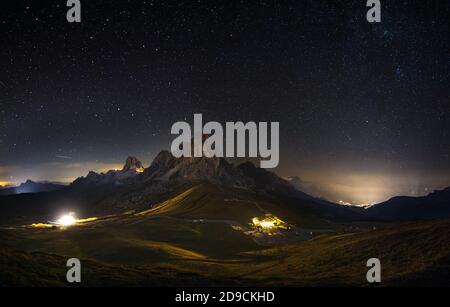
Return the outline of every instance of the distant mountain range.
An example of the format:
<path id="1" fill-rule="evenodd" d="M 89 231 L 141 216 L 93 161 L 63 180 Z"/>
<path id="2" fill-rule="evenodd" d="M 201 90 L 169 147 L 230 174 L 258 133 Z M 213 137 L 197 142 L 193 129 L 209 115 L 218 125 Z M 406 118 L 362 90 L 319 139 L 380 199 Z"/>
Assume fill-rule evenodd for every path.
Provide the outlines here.
<path id="1" fill-rule="evenodd" d="M 31 180 L 27 180 L 26 182 L 22 183 L 18 186 L 12 186 L 0 187 L 0 195 L 22 194 L 25 193 L 35 193 L 48 192 L 58 190 L 66 186 L 65 185 L 56 183 L 46 182 L 35 182 Z"/>
<path id="2" fill-rule="evenodd" d="M 115 184 L 120 184 L 133 177 L 138 174 L 143 173 L 145 169 L 140 161 L 135 157 L 132 156 L 127 158 L 125 164 L 121 170 L 110 170 L 105 173 L 97 173 L 93 171 L 89 172 L 86 177 L 81 177 L 75 180 L 71 185 L 78 185 L 82 184 L 87 185 Z"/>
<path id="3" fill-rule="evenodd" d="M 48 191 L 52 192 L 42 194 L 1 196 L 0 200 L 3 204 L 0 208 L 2 220 L 15 219 L 40 216 L 48 218 L 62 207 L 73 209 L 85 215 L 100 215 L 124 212 L 131 210 L 144 210 L 178 195 L 200 183 L 207 183 L 209 188 L 202 188 L 202 202 L 208 203 L 208 210 L 214 211 L 214 204 L 219 201 L 216 197 L 226 198 L 219 195 L 231 193 L 233 198 L 248 201 L 262 200 L 274 208 L 279 208 L 294 219 L 305 221 L 307 219 L 326 222 L 377 220 L 395 221 L 437 218 L 450 216 L 450 190 L 437 191 L 425 197 L 397 197 L 367 209 L 339 205 L 310 195 L 299 190 L 295 178 L 286 180 L 272 172 L 256 167 L 250 162 L 234 165 L 221 158 L 177 158 L 167 151 L 161 151 L 148 168 L 144 168 L 141 162 L 135 157 L 128 157 L 122 170 L 111 170 L 105 173 L 88 172 L 87 176 L 78 178 L 66 188 L 59 185 L 27 182 L 19 189 L 22 193 Z M 216 212 L 217 219 L 221 217 L 221 212 Z"/>

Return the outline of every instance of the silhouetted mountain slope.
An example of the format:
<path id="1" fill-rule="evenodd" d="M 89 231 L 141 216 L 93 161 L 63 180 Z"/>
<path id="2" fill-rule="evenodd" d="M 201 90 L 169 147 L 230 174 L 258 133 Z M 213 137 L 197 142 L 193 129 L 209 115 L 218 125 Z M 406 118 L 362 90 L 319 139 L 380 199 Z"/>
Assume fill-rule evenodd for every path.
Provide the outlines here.
<path id="1" fill-rule="evenodd" d="M 426 196 L 420 197 L 411 197 L 401 196 L 392 198 L 385 202 L 373 206 L 367 209 L 366 210 L 368 214 L 379 219 L 390 220 L 413 220 L 428 219 L 448 217 L 450 216 L 450 187 L 446 188 L 447 189 L 432 192 Z"/>
<path id="2" fill-rule="evenodd" d="M 254 189 L 271 193 L 277 193 L 300 197 L 307 199 L 315 199 L 308 195 L 297 190 L 287 181 L 274 173 L 261 168 L 256 167 L 253 163 L 249 162 L 245 162 L 241 164 L 236 167 L 241 170 L 244 175 L 252 181 Z"/>

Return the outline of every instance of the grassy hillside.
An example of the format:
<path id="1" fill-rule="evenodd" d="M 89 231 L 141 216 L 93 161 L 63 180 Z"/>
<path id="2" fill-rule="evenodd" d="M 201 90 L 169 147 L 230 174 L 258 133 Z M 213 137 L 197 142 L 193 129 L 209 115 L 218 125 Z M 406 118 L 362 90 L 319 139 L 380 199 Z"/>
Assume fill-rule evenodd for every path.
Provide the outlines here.
<path id="1" fill-rule="evenodd" d="M 244 189 L 225 187 L 221 187 L 208 183 L 200 182 L 183 191 L 171 198 L 158 204 L 151 209 L 145 210 L 141 214 L 152 216 L 169 216 L 190 219 L 203 219 L 230 220 L 239 222 L 243 225 L 247 225 L 251 221 L 253 217 L 259 216 L 269 213 L 273 214 L 288 222 L 304 228 L 319 228 L 334 229 L 341 228 L 341 224 L 337 223 L 333 223 L 325 219 L 320 218 L 306 210 L 302 210 L 308 202 L 308 200 L 299 199 L 292 203 L 286 204 L 267 194 L 258 194 Z"/>
<path id="2" fill-rule="evenodd" d="M 205 276 L 187 271 L 181 268 L 174 270 L 162 267 L 139 267 L 111 265 L 94 261 L 86 260 L 82 260 L 82 280 L 81 284 L 68 284 L 65 277 L 67 271 L 66 264 L 67 258 L 58 255 L 35 252 L 24 252 L 2 247 L 0 250 L 0 286 L 29 287 L 29 286 L 48 287 L 56 287 L 79 286 L 85 287 L 96 286 L 108 287 L 121 286 L 184 286 L 186 285 L 197 286 L 207 285 L 214 286 L 232 285 L 239 286 L 239 280 L 220 279 L 212 279 Z"/>
<path id="3" fill-rule="evenodd" d="M 0 216 L 0 225 L 30 224 L 39 221 L 43 222 L 57 218 L 60 214 L 70 211 L 77 212 L 79 216 L 98 216 L 123 213 L 132 210 L 143 211 L 158 205 L 159 209 L 147 212 L 152 215 L 177 216 L 188 218 L 227 219 L 237 221 L 245 225 L 254 217 L 267 213 L 275 214 L 290 222 L 306 228 L 334 228 L 335 222 L 339 219 L 333 218 L 335 208 L 328 206 L 322 209 L 324 205 L 309 199 L 295 198 L 283 199 L 264 193 L 258 193 L 235 187 L 220 186 L 204 182 L 195 182 L 158 189 L 165 184 L 147 183 L 139 183 L 135 185 L 119 186 L 101 186 L 83 190 L 79 187 L 69 187 L 59 191 L 46 193 L 5 196 L 1 197 Z M 351 216 L 352 212 L 340 206 L 340 214 Z"/>
<path id="4" fill-rule="evenodd" d="M 123 219 L 118 221 L 104 222 L 86 227 L 76 227 L 63 230 L 34 229 L 12 230 L 5 230 L 0 233 L 0 243 L 22 250 L 49 252 L 70 257 L 89 259 L 119 264 L 152 264 L 177 259 L 229 258 L 236 257 L 241 252 L 258 248 L 251 238 L 234 230 L 226 223 L 195 224 L 190 221 L 178 220 L 170 218 L 136 217 Z"/>
<path id="5" fill-rule="evenodd" d="M 150 204 L 142 211 L 100 219 L 90 223 L 64 229 L 4 228 L 0 231 L 0 281 L 2 285 L 65 285 L 65 260 L 74 257 L 82 259 L 83 267 L 83 285 L 184 285 L 189 286 L 218 284 L 223 285 L 297 285 L 306 286 L 329 285 L 357 285 L 366 286 L 366 261 L 370 258 L 380 258 L 382 266 L 382 285 L 449 285 L 450 241 L 450 220 L 441 220 L 393 225 L 371 230 L 374 224 L 356 223 L 341 224 L 317 217 L 309 211 L 310 204 L 299 200 L 295 203 L 286 204 L 265 194 L 258 194 L 237 188 L 225 188 L 205 183 L 196 183 L 158 202 Z M 236 223 L 245 226 L 255 217 L 271 213 L 300 228 L 314 230 L 314 239 L 304 242 L 267 248 L 259 245 L 243 232 L 232 228 Z M 350 234 L 347 226 L 352 226 Z"/>
<path id="6" fill-rule="evenodd" d="M 366 286 L 366 260 L 375 256 L 381 260 L 383 285 L 449 285 L 450 259 L 450 236 L 448 232 L 450 220 L 410 223 L 367 232 L 342 234 L 322 234 L 307 242 L 269 248 L 259 247 L 246 236 L 224 223 L 198 224 L 171 218 L 157 218 L 144 216 L 61 231 L 41 230 L 0 230 L 1 256 L 1 273 L 4 285 L 24 284 L 39 285 L 64 285 L 65 268 L 64 261 L 69 257 L 79 257 L 87 263 L 82 285 L 157 285 L 162 279 L 169 285 L 208 285 L 212 283 L 226 285 L 297 285 L 306 286 L 329 285 L 357 285 Z M 150 277 L 144 272 L 153 272 Z"/>
<path id="7" fill-rule="evenodd" d="M 239 269 L 247 271 L 238 276 L 284 284 L 309 285 L 319 284 L 324 285 L 367 285 L 365 275 L 367 271 L 365 264 L 368 259 L 373 257 L 381 259 L 383 285 L 450 285 L 450 235 L 448 231 L 450 224 L 450 220 L 439 221 L 411 223 L 368 232 L 349 234 L 323 235 L 304 243 L 274 248 L 255 253 L 275 256 L 276 260 L 249 266 Z"/>

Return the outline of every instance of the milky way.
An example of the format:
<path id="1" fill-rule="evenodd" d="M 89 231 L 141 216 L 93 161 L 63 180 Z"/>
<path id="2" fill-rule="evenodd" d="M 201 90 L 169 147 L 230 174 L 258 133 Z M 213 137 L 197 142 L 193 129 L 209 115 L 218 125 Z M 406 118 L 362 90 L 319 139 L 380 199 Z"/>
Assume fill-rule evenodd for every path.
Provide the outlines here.
<path id="1" fill-rule="evenodd" d="M 66 1 L 9 1 L 1 11 L 0 136 L 0 182 L 34 179 L 70 180 L 92 167 L 102 169 L 121 164 L 128 155 L 135 155 L 148 165 L 159 150 L 170 148 L 170 127 L 175 121 L 193 118 L 193 113 L 202 113 L 207 120 L 226 121 L 279 121 L 281 153 L 279 174 L 296 175 L 335 190 L 364 194 L 376 183 L 382 191 L 369 197 L 374 201 L 400 193 L 423 194 L 428 189 L 450 185 L 449 88 L 450 49 L 448 19 L 450 6 L 442 1 L 428 1 L 436 5 L 382 2 L 382 23 L 370 25 L 366 20 L 365 0 L 337 4 L 332 1 L 119 1 L 82 1 L 82 22 L 70 24 L 66 21 Z M 354 195 L 348 195 L 346 201 L 352 201 Z M 358 201 L 371 201 L 358 196 Z"/>

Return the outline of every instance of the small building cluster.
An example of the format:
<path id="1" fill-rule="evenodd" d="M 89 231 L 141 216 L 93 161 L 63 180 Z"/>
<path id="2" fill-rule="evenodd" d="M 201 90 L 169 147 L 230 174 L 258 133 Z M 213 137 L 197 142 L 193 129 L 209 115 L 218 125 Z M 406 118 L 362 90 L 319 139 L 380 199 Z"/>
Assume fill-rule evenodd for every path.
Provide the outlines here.
<path id="1" fill-rule="evenodd" d="M 252 228 L 257 231 L 262 232 L 267 232 L 269 233 L 278 230 L 289 230 L 291 227 L 285 222 L 277 217 L 272 215 L 273 214 L 267 214 L 263 217 L 254 217 L 251 224 Z"/>

